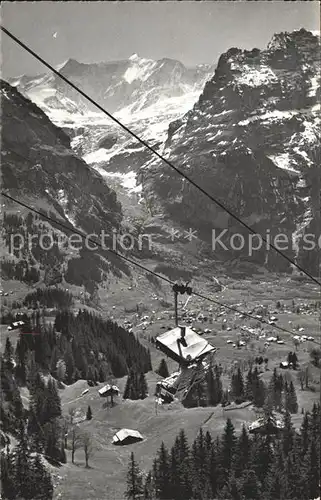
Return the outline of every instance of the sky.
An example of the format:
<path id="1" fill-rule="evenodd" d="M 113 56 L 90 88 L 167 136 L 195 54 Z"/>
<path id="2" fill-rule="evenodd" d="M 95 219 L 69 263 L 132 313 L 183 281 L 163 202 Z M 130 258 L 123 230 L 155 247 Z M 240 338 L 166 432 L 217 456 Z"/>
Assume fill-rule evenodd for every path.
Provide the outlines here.
<path id="1" fill-rule="evenodd" d="M 102 2 L 7 2 L 3 1 L 1 7 L 1 24 L 51 64 L 58 65 L 70 58 L 87 63 L 125 59 L 136 53 L 142 57 L 157 59 L 167 57 L 179 60 L 188 66 L 204 63 L 216 64 L 219 55 L 232 47 L 238 47 L 243 49 L 264 48 L 275 32 L 304 28 L 312 30 L 320 30 L 320 9 L 318 1 L 298 1 L 294 2 L 272 1 L 254 1 L 154 2 L 112 2 L 108 1 Z M 33 75 L 47 71 L 40 63 L 18 46 L 5 34 L 1 32 L 1 57 L 2 74 L 4 78 L 26 74 Z"/>

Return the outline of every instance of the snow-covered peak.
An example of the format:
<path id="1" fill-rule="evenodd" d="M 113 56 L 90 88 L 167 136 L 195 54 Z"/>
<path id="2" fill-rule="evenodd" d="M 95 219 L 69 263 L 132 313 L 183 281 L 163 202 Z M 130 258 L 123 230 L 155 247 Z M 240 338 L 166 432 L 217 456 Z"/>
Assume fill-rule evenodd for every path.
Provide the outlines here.
<path id="1" fill-rule="evenodd" d="M 124 78 L 127 83 L 131 84 L 135 80 L 146 81 L 152 73 L 154 68 L 157 64 L 157 62 L 149 59 L 139 58 L 137 54 L 133 54 L 129 59 L 130 65 L 124 74 Z"/>

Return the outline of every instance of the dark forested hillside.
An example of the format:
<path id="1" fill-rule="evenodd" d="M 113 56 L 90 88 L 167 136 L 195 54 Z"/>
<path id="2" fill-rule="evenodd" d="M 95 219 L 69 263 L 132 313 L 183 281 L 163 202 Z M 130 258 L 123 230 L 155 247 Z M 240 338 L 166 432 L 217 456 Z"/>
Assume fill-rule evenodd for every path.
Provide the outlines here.
<path id="1" fill-rule="evenodd" d="M 60 341 L 63 345 L 67 340 L 70 344 L 68 350 L 67 369 L 68 371 L 68 364 L 74 357 L 75 367 L 84 377 L 86 365 L 93 368 L 94 381 L 102 376 L 101 367 L 103 361 L 108 364 L 110 369 L 114 376 L 119 377 L 123 376 L 127 373 L 129 368 L 136 367 L 138 371 L 146 372 L 151 369 L 150 358 L 149 352 L 143 347 L 133 334 L 130 333 L 110 320 L 104 320 L 96 316 L 85 311 L 79 311 L 77 316 L 67 311 L 56 314 L 55 328 L 57 332 L 61 332 Z"/>
<path id="2" fill-rule="evenodd" d="M 26 383 L 26 374 L 29 369 L 28 365 L 30 353 L 34 353 L 35 362 L 42 370 L 49 371 L 54 377 L 63 382 L 70 384 L 81 378 L 101 382 L 105 380 L 108 375 L 119 377 L 126 375 L 131 367 L 140 372 L 146 372 L 151 369 L 150 352 L 140 344 L 133 334 L 128 332 L 110 320 L 104 320 L 85 311 L 81 311 L 76 315 L 68 311 L 57 313 L 54 327 L 45 325 L 44 321 L 39 312 L 35 312 L 24 325 L 16 347 L 16 374 L 21 384 Z"/>
<path id="3" fill-rule="evenodd" d="M 315 404 L 311 412 L 305 412 L 299 433 L 295 431 L 291 419 L 290 413 L 286 412 L 284 416 L 284 430 L 276 434 L 272 433 L 250 435 L 244 425 L 238 437 L 230 418 L 226 423 L 223 434 L 214 440 L 209 432 L 204 432 L 201 427 L 198 435 L 192 444 L 188 443 L 184 430 L 181 430 L 170 450 L 163 443 L 156 454 L 152 470 L 144 478 L 132 453 L 130 460 L 127 482 L 126 498 L 130 499 L 141 498 L 148 500 L 156 499 L 179 500 L 183 499 L 204 500 L 260 500 L 295 499 L 308 500 L 317 498 L 320 494 L 320 405 Z M 266 415 L 267 421 L 273 417 Z"/>
<path id="4" fill-rule="evenodd" d="M 71 293 L 62 289 L 56 288 L 50 288 L 42 289 L 38 288 L 37 290 L 32 292 L 28 293 L 24 299 L 23 304 L 30 307 L 31 306 L 35 309 L 40 306 L 45 306 L 51 308 L 70 308 L 73 304 L 73 297 Z"/>

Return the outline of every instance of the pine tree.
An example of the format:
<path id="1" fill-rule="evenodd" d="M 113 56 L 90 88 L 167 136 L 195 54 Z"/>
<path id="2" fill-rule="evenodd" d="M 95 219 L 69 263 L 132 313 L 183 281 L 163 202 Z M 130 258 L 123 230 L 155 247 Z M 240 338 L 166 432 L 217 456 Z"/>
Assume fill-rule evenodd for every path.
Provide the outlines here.
<path id="1" fill-rule="evenodd" d="M 6 369 L 10 372 L 12 372 L 14 367 L 13 358 L 14 351 L 10 340 L 8 336 L 6 339 L 6 341 L 5 348 L 3 356 L 3 361 L 5 369 Z"/>
<path id="2" fill-rule="evenodd" d="M 213 497 L 216 497 L 218 491 L 224 484 L 224 472 L 221 464 L 220 453 L 221 449 L 219 437 L 218 436 L 213 444 L 210 455 L 210 480 L 212 493 Z"/>
<path id="3" fill-rule="evenodd" d="M 158 453 L 157 462 L 157 470 L 155 479 L 156 493 L 157 497 L 163 500 L 167 500 L 171 499 L 170 484 L 170 464 L 168 451 L 163 442 L 162 443 L 160 449 Z"/>
<path id="4" fill-rule="evenodd" d="M 295 433 L 291 419 L 291 415 L 287 409 L 284 416 L 284 426 L 282 434 L 282 447 L 284 455 L 287 456 L 291 451 L 293 447 L 294 441 Z"/>
<path id="5" fill-rule="evenodd" d="M 140 497 L 141 494 L 143 494 L 144 490 L 143 486 L 142 475 L 138 465 L 135 460 L 134 454 L 132 451 L 130 458 L 128 470 L 127 475 L 127 489 L 125 493 L 125 497 L 129 500 L 135 500 Z"/>
<path id="6" fill-rule="evenodd" d="M 216 365 L 214 369 L 215 373 L 215 386 L 216 402 L 218 405 L 221 401 L 223 396 L 223 388 L 222 379 L 221 381 L 222 370 Z"/>
<path id="7" fill-rule="evenodd" d="M 164 378 L 170 377 L 169 376 L 169 372 L 166 361 L 165 359 L 162 359 L 158 368 L 155 372 Z"/>
<path id="8" fill-rule="evenodd" d="M 259 481 L 263 483 L 268 471 L 274 460 L 273 448 L 272 443 L 272 438 L 270 434 L 262 435 L 264 436 L 259 435 L 255 436 L 255 439 L 251 443 L 251 459 L 248 468 L 254 470 Z"/>
<path id="9" fill-rule="evenodd" d="M 174 498 L 176 499 L 184 498 L 188 499 L 190 497 L 191 491 L 190 465 L 189 456 L 189 448 L 186 436 L 184 430 L 181 429 L 178 436 L 176 437 L 174 445 L 171 450 L 170 470 L 171 482 L 171 490 Z M 174 475 L 176 470 L 176 476 Z"/>
<path id="10" fill-rule="evenodd" d="M 300 490 L 301 477 L 300 468 L 299 451 L 295 445 L 292 450 L 286 458 L 285 456 L 284 465 L 284 476 L 285 480 L 284 489 L 284 494 L 286 498 L 303 498 L 298 494 Z"/>
<path id="11" fill-rule="evenodd" d="M 64 442 L 65 441 L 61 440 L 60 451 L 60 457 L 59 461 L 62 463 L 67 463 L 67 456 L 65 450 Z"/>
<path id="12" fill-rule="evenodd" d="M 229 484 L 225 484 L 222 488 L 218 490 L 217 497 L 218 500 L 233 500 L 232 497 L 229 486 Z"/>
<path id="13" fill-rule="evenodd" d="M 18 425 L 20 421 L 25 419 L 25 413 L 20 393 L 19 389 L 16 386 L 15 388 L 12 392 L 12 402 L 11 402 L 13 413 Z"/>
<path id="14" fill-rule="evenodd" d="M 68 343 L 64 357 L 64 361 L 66 366 L 66 380 L 67 384 L 72 384 L 74 380 L 75 363 L 72 348 L 70 343 Z"/>
<path id="15" fill-rule="evenodd" d="M 297 368 L 298 362 L 298 358 L 296 353 L 294 351 L 292 354 L 292 365 L 294 370 L 298 369 Z"/>
<path id="16" fill-rule="evenodd" d="M 130 375 L 130 373 L 127 378 L 127 379 L 123 396 L 123 399 L 132 399 L 130 398 L 131 394 L 131 387 L 132 381 Z"/>
<path id="17" fill-rule="evenodd" d="M 18 497 L 29 499 L 33 498 L 32 484 L 30 480 L 30 471 L 31 459 L 29 446 L 27 436 L 24 425 L 21 422 L 20 426 L 18 444 L 16 450 L 16 460 L 15 466 L 16 472 L 15 477 L 15 481 Z"/>
<path id="18" fill-rule="evenodd" d="M 253 402 L 256 407 L 261 408 L 263 407 L 265 401 L 266 393 L 266 388 L 264 382 L 260 380 L 257 368 L 256 366 L 251 376 L 252 380 L 252 386 Z"/>
<path id="19" fill-rule="evenodd" d="M 96 379 L 96 371 L 94 365 L 89 365 L 87 371 L 86 377 L 88 381 L 95 381 Z"/>
<path id="20" fill-rule="evenodd" d="M 280 411 L 282 407 L 282 395 L 283 383 L 283 379 L 282 375 L 278 376 L 277 372 L 275 367 L 273 374 L 270 381 L 268 390 L 272 399 L 274 408 L 278 411 Z"/>
<path id="21" fill-rule="evenodd" d="M 243 423 L 241 434 L 237 439 L 237 443 L 235 455 L 234 466 L 236 477 L 240 477 L 244 470 L 246 470 L 250 461 L 251 453 L 251 444 L 247 430 Z"/>
<path id="22" fill-rule="evenodd" d="M 142 372 L 140 375 L 139 382 L 139 398 L 141 399 L 145 399 L 148 395 L 148 388 L 145 376 L 146 375 Z"/>
<path id="23" fill-rule="evenodd" d="M 54 380 L 50 378 L 47 387 L 45 391 L 44 416 L 45 421 L 56 418 L 61 416 L 61 401 L 58 392 L 56 384 Z"/>
<path id="24" fill-rule="evenodd" d="M 210 453 L 208 449 L 210 445 L 208 437 L 204 436 L 203 430 L 201 428 L 198 435 L 193 443 L 191 456 L 192 460 L 193 479 L 192 488 L 193 492 L 193 496 L 197 498 L 209 498 L 211 495 L 210 468 Z"/>
<path id="25" fill-rule="evenodd" d="M 238 368 L 236 374 L 235 372 L 232 376 L 231 385 L 231 393 L 236 402 L 242 402 L 244 398 L 244 383 L 242 374 L 240 368 Z"/>
<path id="26" fill-rule="evenodd" d="M 58 381 L 62 381 L 61 382 L 65 380 L 66 372 L 66 365 L 64 361 L 65 360 L 59 359 L 58 360 L 56 364 L 56 374 Z"/>
<path id="27" fill-rule="evenodd" d="M 215 373 L 213 373 L 213 370 L 209 370 L 206 376 L 207 390 L 207 396 L 208 404 L 211 406 L 215 406 L 221 402 L 223 389 L 222 388 L 222 384 L 218 370 L 215 370 Z"/>
<path id="28" fill-rule="evenodd" d="M 26 376 L 28 389 L 32 391 L 36 381 L 37 375 L 39 372 L 39 366 L 36 364 L 34 352 L 30 351 L 27 356 L 26 363 Z"/>
<path id="29" fill-rule="evenodd" d="M 17 493 L 16 489 L 15 466 L 12 452 L 9 451 L 9 446 L 7 446 L 6 452 L 2 451 L 1 456 L 0 462 L 1 466 L 0 470 L 1 472 L 1 489 L 3 498 L 10 500 L 15 499 Z"/>
<path id="30" fill-rule="evenodd" d="M 148 394 L 148 389 L 147 384 L 144 373 L 137 374 L 134 370 L 130 370 L 127 380 L 123 397 L 125 399 L 130 399 L 134 400 L 141 399 L 145 399 Z"/>
<path id="31" fill-rule="evenodd" d="M 22 385 L 26 385 L 26 367 L 25 363 L 26 357 L 27 347 L 22 337 L 23 336 L 20 336 L 17 342 L 15 354 L 17 363 L 15 369 L 15 374 L 17 378 Z"/>
<path id="32" fill-rule="evenodd" d="M 180 461 L 179 464 L 180 488 L 180 498 L 190 498 L 192 490 L 191 479 L 189 472 L 190 463 L 190 459 L 188 446 L 187 442 L 182 441 L 182 437 L 180 434 L 179 439 L 179 452 L 178 456 Z"/>
<path id="33" fill-rule="evenodd" d="M 87 409 L 86 418 L 87 420 L 91 420 L 92 418 L 92 411 L 90 406 L 89 405 Z"/>
<path id="34" fill-rule="evenodd" d="M 303 420 L 300 429 L 300 447 L 301 455 L 305 455 L 307 451 L 309 444 L 309 433 L 310 429 L 309 420 L 309 414 L 305 411 Z"/>
<path id="35" fill-rule="evenodd" d="M 197 406 L 204 407 L 208 406 L 207 405 L 208 399 L 207 389 L 207 385 L 205 379 L 203 379 L 198 383 L 193 386 L 195 387 L 192 387 L 192 392 L 194 388 L 196 398 Z"/>
<path id="36" fill-rule="evenodd" d="M 144 486 L 143 496 L 143 500 L 153 500 L 155 497 L 154 492 L 155 494 L 155 491 L 153 479 L 151 471 L 147 474 L 147 475 L 145 479 Z"/>
<path id="37" fill-rule="evenodd" d="M 53 495 L 53 486 L 50 474 L 47 471 L 45 467 L 42 462 L 39 454 L 37 454 L 33 460 L 31 473 L 32 477 L 33 489 L 33 498 L 39 500 L 48 500 L 52 499 Z"/>
<path id="38" fill-rule="evenodd" d="M 320 455 L 317 451 L 317 447 L 316 443 L 312 441 L 310 447 L 306 456 L 306 462 L 305 460 L 307 482 L 308 484 L 309 498 L 317 498 L 320 494 Z"/>
<path id="39" fill-rule="evenodd" d="M 225 481 L 227 481 L 232 467 L 232 461 L 236 446 L 236 441 L 235 430 L 230 418 L 228 418 L 225 426 L 222 438 L 221 445 L 221 462 L 222 468 L 224 472 Z"/>
<path id="40" fill-rule="evenodd" d="M 298 406 L 296 393 L 294 385 L 292 379 L 287 387 L 287 384 L 285 387 L 285 407 L 290 413 L 295 414 L 298 412 Z"/>
<path id="41" fill-rule="evenodd" d="M 265 490 L 267 493 L 267 498 L 272 500 L 273 499 L 286 499 L 283 495 L 284 485 L 284 477 L 282 469 L 276 467 L 267 473 Z"/>
<path id="42" fill-rule="evenodd" d="M 173 500 L 177 499 L 180 492 L 180 484 L 179 469 L 179 465 L 177 455 L 177 451 L 175 445 L 171 448 L 169 463 L 170 461 L 169 468 L 169 476 L 170 474 L 169 483 L 169 488 L 171 492 Z"/>
<path id="43" fill-rule="evenodd" d="M 257 477 L 255 473 L 252 469 L 248 469 L 243 472 L 241 479 L 241 485 L 240 489 L 242 494 L 244 498 L 254 500 L 261 498 L 261 491 L 260 484 Z"/>
<path id="44" fill-rule="evenodd" d="M 55 462 L 60 462 L 63 457 L 61 455 L 61 431 L 59 423 L 57 419 L 52 419 L 42 427 L 44 435 L 45 444 L 44 448 L 45 454 L 50 460 L 50 458 Z"/>
<path id="45" fill-rule="evenodd" d="M 321 411 L 321 407 L 320 403 L 316 404 L 317 403 L 314 403 L 312 409 L 310 417 L 310 440 L 315 442 L 317 445 L 318 450 L 320 453 L 320 431 Z"/>
<path id="46" fill-rule="evenodd" d="M 246 399 L 252 401 L 253 399 L 253 384 L 252 369 L 250 368 L 247 374 L 245 390 L 245 395 Z"/>
<path id="47" fill-rule="evenodd" d="M 241 500 L 241 496 L 239 490 L 239 486 L 238 482 L 235 477 L 233 473 L 232 474 L 229 480 L 228 487 L 229 494 L 231 499 L 234 500 Z"/>

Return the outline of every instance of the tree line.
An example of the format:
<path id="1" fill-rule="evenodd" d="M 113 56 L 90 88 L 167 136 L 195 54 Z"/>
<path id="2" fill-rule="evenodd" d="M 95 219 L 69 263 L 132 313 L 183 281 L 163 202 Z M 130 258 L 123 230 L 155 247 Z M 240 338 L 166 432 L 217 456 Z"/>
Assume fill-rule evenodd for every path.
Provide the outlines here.
<path id="1" fill-rule="evenodd" d="M 184 429 L 180 431 L 174 442 L 173 446 L 169 449 L 162 443 L 154 458 L 152 470 L 142 473 L 133 453 L 130 457 L 127 475 L 127 488 L 124 496 L 130 500 L 140 499 L 147 500 L 256 500 L 273 500 L 277 499 L 290 500 L 306 500 L 317 498 L 320 493 L 320 446 L 321 436 L 320 419 L 321 415 L 320 404 L 314 404 L 312 412 L 305 412 L 299 432 L 294 429 L 289 411 L 285 412 L 283 420 L 283 430 L 275 434 L 271 433 L 250 435 L 245 425 L 237 436 L 231 420 L 227 419 L 223 434 L 215 437 L 201 428 L 194 442 L 189 445 Z M 266 412 L 264 418 L 271 418 L 271 413 Z"/>
<path id="2" fill-rule="evenodd" d="M 42 457 L 39 453 L 32 453 L 29 444 L 29 439 L 24 425 L 21 422 L 18 435 L 18 444 L 11 450 L 8 445 L 1 453 L 1 474 L 2 498 L 9 500 L 19 499 L 51 500 L 53 497 L 53 485 L 51 476 L 44 465 Z"/>
<path id="3" fill-rule="evenodd" d="M 1 380 L 3 395 L 1 402 L 1 434 L 3 450 L 1 452 L 1 472 L 2 494 L 4 499 L 28 499 L 51 500 L 53 493 L 53 486 L 50 474 L 47 470 L 44 459 L 56 467 L 67 461 L 65 449 L 70 449 L 73 464 L 77 449 L 83 448 L 86 468 L 89 466 L 89 460 L 94 451 L 93 441 L 91 435 L 75 426 L 73 409 L 69 412 L 70 418 L 62 417 L 61 401 L 59 395 L 56 381 L 50 376 L 44 377 L 39 371 L 39 367 L 35 361 L 34 352 L 31 357 L 27 372 L 26 383 L 30 395 L 28 408 L 24 408 L 17 381 L 13 356 L 14 352 L 9 339 L 7 339 L 4 354 L 1 360 Z M 10 435 L 14 436 L 19 441 L 15 448 L 10 447 Z M 93 416 L 89 405 L 86 414 L 86 419 L 91 420 Z"/>
<path id="4" fill-rule="evenodd" d="M 209 369 L 197 382 L 191 384 L 182 402 L 185 407 L 201 407 L 214 406 L 220 404 L 224 407 L 233 402 L 237 404 L 250 401 L 258 408 L 262 408 L 266 405 L 277 411 L 282 411 L 286 409 L 291 413 L 298 413 L 298 408 L 297 397 L 295 387 L 292 380 L 288 381 L 275 367 L 271 378 L 269 384 L 265 384 L 260 377 L 260 373 L 257 366 L 249 369 L 245 377 L 240 368 L 235 369 L 231 376 L 230 388 L 224 390 L 221 378 L 222 374 L 222 366 L 215 365 L 214 367 Z M 157 372 L 167 373 L 163 362 Z"/>
<path id="5" fill-rule="evenodd" d="M 38 282 L 40 279 L 40 273 L 37 267 L 32 265 L 26 260 L 23 259 L 16 263 L 14 260 L 3 259 L 1 263 L 1 277 L 6 280 L 15 280 L 27 283 L 27 284 L 31 285 Z"/>
<path id="6" fill-rule="evenodd" d="M 123 399 L 129 399 L 133 400 L 144 399 L 148 396 L 148 388 L 145 376 L 143 372 L 139 373 L 132 369 L 131 369 L 128 376 L 124 392 Z"/>
<path id="7" fill-rule="evenodd" d="M 37 290 L 29 293 L 24 297 L 23 305 L 36 309 L 41 306 L 45 306 L 51 308 L 67 309 L 73 306 L 73 297 L 71 293 L 67 291 L 60 288 L 37 288 Z"/>
<path id="8" fill-rule="evenodd" d="M 34 357 L 35 363 L 40 371 L 49 372 L 59 381 L 70 385 L 79 379 L 85 379 L 95 382 L 105 382 L 110 375 L 121 377 L 129 373 L 131 369 L 143 374 L 151 369 L 150 352 L 130 333 L 110 320 L 105 320 L 86 311 L 79 311 L 76 315 L 68 311 L 58 312 L 56 316 L 54 326 L 46 324 L 45 318 L 36 310 L 30 317 L 23 315 L 24 324 L 16 346 L 15 351 L 12 355 L 15 360 L 14 370 L 17 381 L 20 385 L 25 385 L 31 366 L 31 358 Z"/>

